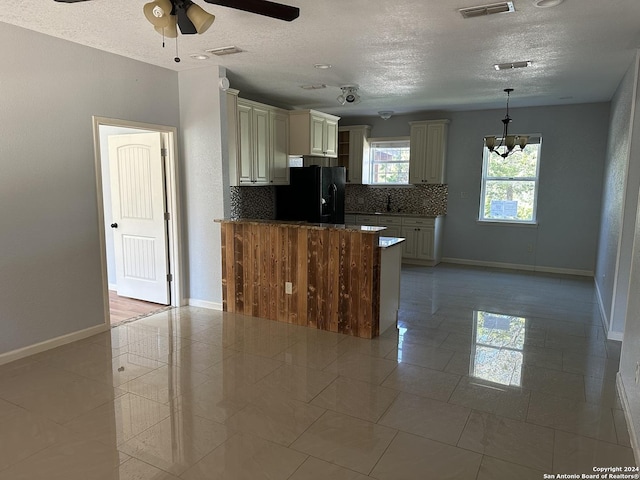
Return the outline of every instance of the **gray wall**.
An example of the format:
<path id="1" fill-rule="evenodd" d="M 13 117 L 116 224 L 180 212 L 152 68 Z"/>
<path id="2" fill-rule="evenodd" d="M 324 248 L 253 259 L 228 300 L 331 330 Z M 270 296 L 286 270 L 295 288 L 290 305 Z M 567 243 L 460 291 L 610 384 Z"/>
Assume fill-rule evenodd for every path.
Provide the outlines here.
<path id="1" fill-rule="evenodd" d="M 637 58 L 630 66 L 622 80 L 611 102 L 611 119 L 609 127 L 609 137 L 603 182 L 603 192 L 602 211 L 596 274 L 596 281 L 601 305 L 610 336 L 621 336 L 624 329 L 631 259 L 631 255 L 640 180 L 640 162 L 630 163 L 629 159 L 632 137 L 633 104 L 639 101 L 636 97 L 638 74 Z"/>
<path id="2" fill-rule="evenodd" d="M 609 108 L 608 103 L 511 109 L 513 120 L 511 128 L 514 133 L 541 133 L 543 137 L 538 204 L 538 227 L 485 225 L 477 223 L 480 194 L 483 136 L 501 133 L 504 110 L 456 112 L 434 112 L 394 117 L 386 121 L 373 117 L 342 118 L 341 125 L 372 124 L 372 137 L 408 135 L 410 121 L 443 118 L 450 119 L 446 170 L 449 195 L 444 232 L 444 257 L 471 262 L 486 262 L 587 274 L 592 274 L 595 269 L 596 248 L 598 236 L 603 169 L 607 139 Z"/>
<path id="3" fill-rule="evenodd" d="M 222 302 L 221 280 L 220 227 L 213 220 L 229 216 L 228 150 L 226 140 L 226 94 L 218 88 L 219 77 L 225 75 L 225 69 L 216 67 L 208 67 L 179 73 L 182 146 L 181 156 L 184 160 L 182 191 L 183 195 L 184 228 L 183 253 L 189 258 L 186 289 L 189 293 L 189 301 L 196 305 L 221 308 Z"/>
<path id="4" fill-rule="evenodd" d="M 179 125 L 178 90 L 178 74 L 170 71 L 5 24 L 0 23 L 0 53 L 6 66 L 0 78 L 0 230 L 0 354 L 104 323 L 96 182 L 92 125 L 92 115 L 175 126 Z"/>

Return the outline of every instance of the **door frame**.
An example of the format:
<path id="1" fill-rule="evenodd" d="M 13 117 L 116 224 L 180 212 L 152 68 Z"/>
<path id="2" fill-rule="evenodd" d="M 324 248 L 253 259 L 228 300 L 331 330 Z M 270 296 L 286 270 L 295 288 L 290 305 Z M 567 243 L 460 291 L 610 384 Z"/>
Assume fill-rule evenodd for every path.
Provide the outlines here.
<path id="1" fill-rule="evenodd" d="M 166 208 L 171 218 L 167 221 L 167 230 L 169 265 L 169 272 L 172 276 L 170 287 L 171 306 L 177 307 L 184 304 L 182 260 L 181 256 L 182 248 L 181 227 L 178 158 L 177 127 L 173 127 L 97 116 L 92 116 L 97 194 L 98 221 L 101 261 L 102 284 L 105 324 L 110 326 L 110 314 L 106 250 L 103 196 L 102 162 L 109 159 L 101 159 L 100 127 L 104 126 L 126 128 L 160 132 L 166 140 L 167 154 L 165 164 L 165 184 Z"/>

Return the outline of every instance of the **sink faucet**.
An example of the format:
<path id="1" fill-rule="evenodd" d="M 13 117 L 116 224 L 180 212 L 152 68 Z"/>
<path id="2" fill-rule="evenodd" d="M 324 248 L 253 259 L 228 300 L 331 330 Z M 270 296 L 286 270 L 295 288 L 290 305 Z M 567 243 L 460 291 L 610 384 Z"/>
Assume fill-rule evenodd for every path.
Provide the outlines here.
<path id="1" fill-rule="evenodd" d="M 386 211 L 389 212 L 391 211 L 391 197 L 389 193 L 387 196 L 387 198 Z"/>

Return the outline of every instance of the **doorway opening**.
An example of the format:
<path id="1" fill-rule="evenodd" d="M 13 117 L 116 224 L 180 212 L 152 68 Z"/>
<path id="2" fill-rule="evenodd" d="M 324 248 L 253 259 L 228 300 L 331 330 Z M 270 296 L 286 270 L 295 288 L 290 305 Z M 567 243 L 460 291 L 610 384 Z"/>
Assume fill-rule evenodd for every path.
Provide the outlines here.
<path id="1" fill-rule="evenodd" d="M 177 130 L 171 127 L 94 116 L 94 136 L 101 245 L 105 323 L 113 325 L 143 317 L 182 304 L 180 249 L 180 227 L 177 167 Z"/>

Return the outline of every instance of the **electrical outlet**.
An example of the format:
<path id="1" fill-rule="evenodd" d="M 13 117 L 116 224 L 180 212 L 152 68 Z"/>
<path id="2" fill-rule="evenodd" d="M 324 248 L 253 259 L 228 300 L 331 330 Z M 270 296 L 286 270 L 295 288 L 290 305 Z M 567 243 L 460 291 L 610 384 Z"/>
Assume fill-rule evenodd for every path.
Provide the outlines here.
<path id="1" fill-rule="evenodd" d="M 285 282 L 285 294 L 292 294 L 292 282 Z"/>
<path id="2" fill-rule="evenodd" d="M 533 253 L 534 249 L 533 244 L 529 243 L 527 246 L 527 252 L 529 253 Z"/>

